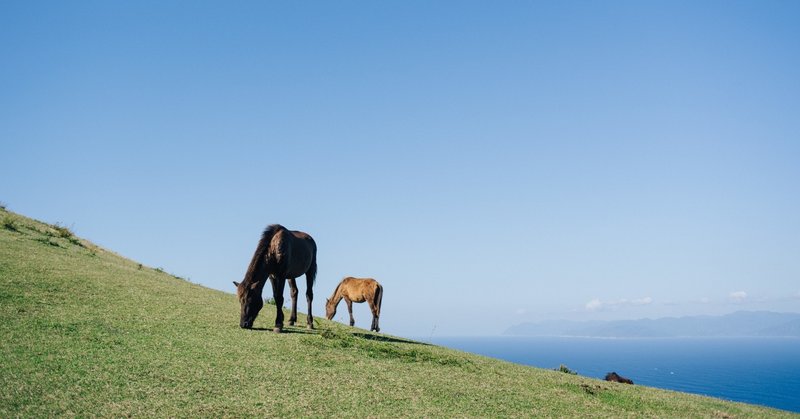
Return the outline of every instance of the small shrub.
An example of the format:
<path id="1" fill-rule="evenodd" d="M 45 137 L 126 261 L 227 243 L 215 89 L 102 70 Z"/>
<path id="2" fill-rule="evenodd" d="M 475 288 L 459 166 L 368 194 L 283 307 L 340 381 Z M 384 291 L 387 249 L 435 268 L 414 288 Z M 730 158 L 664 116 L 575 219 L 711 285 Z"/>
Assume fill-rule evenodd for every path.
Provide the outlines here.
<path id="1" fill-rule="evenodd" d="M 357 344 L 355 337 L 351 334 L 338 330 L 330 328 L 325 328 L 319 331 L 320 336 L 324 339 L 321 341 L 315 342 L 318 346 L 329 348 L 351 348 L 356 346 Z"/>
<path id="2" fill-rule="evenodd" d="M 0 210 L 5 211 L 6 211 L 7 206 L 5 202 L 0 201 Z"/>
<path id="3" fill-rule="evenodd" d="M 5 229 L 16 232 L 19 231 L 19 227 L 17 226 L 16 221 L 13 216 L 9 215 L 5 215 L 2 220 L 2 225 Z"/>
<path id="4" fill-rule="evenodd" d="M 272 297 L 268 297 L 270 298 L 263 298 L 263 301 L 264 305 L 269 305 L 276 306 L 276 302 L 274 298 Z M 285 310 L 287 308 L 285 304 L 284 303 L 283 307 Z"/>
<path id="5" fill-rule="evenodd" d="M 52 246 L 57 247 L 61 247 L 61 245 L 56 241 L 51 238 L 47 237 L 42 237 L 35 239 L 35 241 Z"/>
<path id="6" fill-rule="evenodd" d="M 326 339 L 332 339 L 336 337 L 336 333 L 331 329 L 329 329 L 325 328 L 320 331 L 320 336 Z"/>
<path id="7" fill-rule="evenodd" d="M 602 391 L 607 389 L 601 386 L 597 385 L 595 385 L 581 384 L 581 387 L 587 394 L 592 395 L 596 395 L 600 393 Z"/>
<path id="8" fill-rule="evenodd" d="M 73 239 L 74 235 L 71 230 L 67 227 L 59 223 L 56 223 L 52 225 L 52 227 L 56 232 L 56 236 L 59 237 L 67 239 Z"/>
<path id="9" fill-rule="evenodd" d="M 155 271 L 159 273 L 164 273 L 164 269 L 160 267 L 156 267 L 158 268 L 155 268 Z"/>
<path id="10" fill-rule="evenodd" d="M 70 243 L 77 246 L 85 248 L 86 247 L 82 241 L 76 236 L 73 233 L 69 228 L 59 223 L 56 223 L 48 226 L 50 227 L 43 230 L 38 229 L 36 230 L 49 237 L 59 238 L 67 240 Z"/>
<path id="11" fill-rule="evenodd" d="M 553 370 L 558 371 L 564 373 L 573 375 L 577 375 L 577 372 L 572 370 L 565 365 L 564 364 L 560 364 L 560 366 Z"/>
<path id="12" fill-rule="evenodd" d="M 142 270 L 143 269 L 143 265 L 140 263 L 139 263 L 137 268 L 138 270 Z"/>

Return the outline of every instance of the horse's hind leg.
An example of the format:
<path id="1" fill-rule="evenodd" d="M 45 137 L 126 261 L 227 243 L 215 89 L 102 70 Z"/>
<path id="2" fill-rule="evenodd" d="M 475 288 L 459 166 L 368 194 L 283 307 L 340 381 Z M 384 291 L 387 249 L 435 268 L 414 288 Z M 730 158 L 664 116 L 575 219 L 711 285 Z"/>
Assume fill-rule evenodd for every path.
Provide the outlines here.
<path id="1" fill-rule="evenodd" d="M 371 331 L 375 331 L 376 333 L 380 331 L 379 324 L 379 318 L 377 314 L 373 313 L 373 319 L 372 324 Z"/>
<path id="2" fill-rule="evenodd" d="M 273 297 L 275 301 L 276 307 L 276 315 L 275 326 L 273 330 L 274 332 L 278 333 L 282 332 L 284 316 L 283 311 L 283 305 L 284 299 L 283 294 L 286 280 L 283 278 L 270 277 L 271 282 L 273 290 Z"/>
<path id="3" fill-rule="evenodd" d="M 350 326 L 353 327 L 355 323 L 353 315 L 352 306 L 352 302 L 349 298 L 345 298 L 345 300 L 348 310 L 350 318 Z"/>
<path id="4" fill-rule="evenodd" d="M 292 302 L 291 311 L 290 317 L 288 323 L 289 326 L 294 326 L 296 322 L 297 318 L 297 304 L 298 290 L 295 279 L 287 279 L 290 287 L 290 294 Z"/>
<path id="5" fill-rule="evenodd" d="M 370 331 L 372 331 L 379 332 L 378 321 L 378 312 L 377 308 L 373 302 L 368 300 L 368 303 L 373 316 Z"/>
<path id="6" fill-rule="evenodd" d="M 376 333 L 380 331 L 379 324 L 379 319 L 381 310 L 383 289 L 382 285 L 378 285 L 375 293 L 373 297 L 372 303 L 370 307 L 373 313 L 373 328 Z"/>
<path id="7" fill-rule="evenodd" d="M 313 290 L 313 286 L 315 278 L 316 272 L 316 265 L 314 265 L 312 271 L 306 273 L 306 295 L 308 304 L 307 321 L 307 329 L 314 329 L 312 312 Z"/>

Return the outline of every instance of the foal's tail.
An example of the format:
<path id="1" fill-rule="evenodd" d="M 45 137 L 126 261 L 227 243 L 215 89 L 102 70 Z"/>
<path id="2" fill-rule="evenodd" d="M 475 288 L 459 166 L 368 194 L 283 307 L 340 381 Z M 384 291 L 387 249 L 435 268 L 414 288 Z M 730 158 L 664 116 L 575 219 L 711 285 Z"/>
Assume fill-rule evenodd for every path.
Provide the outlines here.
<path id="1" fill-rule="evenodd" d="M 378 284 L 377 283 L 377 288 L 374 297 L 373 302 L 377 309 L 377 315 L 380 316 L 381 308 L 382 301 L 383 289 L 382 285 Z"/>

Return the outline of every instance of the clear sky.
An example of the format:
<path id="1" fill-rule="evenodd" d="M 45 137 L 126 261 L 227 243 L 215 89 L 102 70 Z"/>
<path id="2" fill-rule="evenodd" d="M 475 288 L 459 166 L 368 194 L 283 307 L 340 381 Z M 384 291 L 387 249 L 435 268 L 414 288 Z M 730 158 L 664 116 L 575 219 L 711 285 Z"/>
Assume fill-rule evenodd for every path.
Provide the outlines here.
<path id="1" fill-rule="evenodd" d="M 11 210 L 49 222 L 65 223 L 77 234 L 128 257 L 216 289 L 234 293 L 231 281 L 241 279 L 263 228 L 273 222 L 310 233 L 319 246 L 315 310 L 322 314 L 325 299 L 343 276 L 374 277 L 385 285 L 382 330 L 404 336 L 497 334 L 515 323 L 545 319 L 612 319 L 725 313 L 738 310 L 800 311 L 800 3 L 791 1 L 397 2 L 2 1 L 0 11 L 0 200 Z M 366 304 L 356 305 L 356 324 L 366 328 L 370 320 Z M 238 322 L 238 308 L 232 308 L 231 322 Z M 336 319 L 346 319 L 343 304 Z"/>

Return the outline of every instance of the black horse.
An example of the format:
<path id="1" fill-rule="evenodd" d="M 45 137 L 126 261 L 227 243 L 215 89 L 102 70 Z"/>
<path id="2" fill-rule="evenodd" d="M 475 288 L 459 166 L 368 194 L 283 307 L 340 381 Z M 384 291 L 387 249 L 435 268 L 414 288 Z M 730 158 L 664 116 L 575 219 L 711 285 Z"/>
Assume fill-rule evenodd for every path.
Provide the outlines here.
<path id="1" fill-rule="evenodd" d="M 293 326 L 297 319 L 297 299 L 298 291 L 295 280 L 298 276 L 305 275 L 307 284 L 306 293 L 308 305 L 307 321 L 309 329 L 313 329 L 312 307 L 313 287 L 317 270 L 316 255 L 316 245 L 311 235 L 298 231 L 290 231 L 279 224 L 267 226 L 263 233 L 242 283 L 233 282 L 237 287 L 237 295 L 241 304 L 240 327 L 251 329 L 254 321 L 263 305 L 262 291 L 268 277 L 272 285 L 273 295 L 277 310 L 274 331 L 280 333 L 283 327 L 283 293 L 286 281 L 290 284 L 292 303 L 289 325 Z"/>

